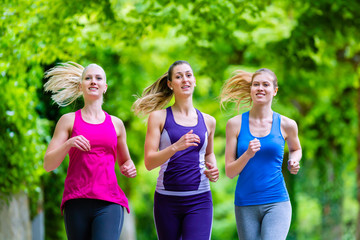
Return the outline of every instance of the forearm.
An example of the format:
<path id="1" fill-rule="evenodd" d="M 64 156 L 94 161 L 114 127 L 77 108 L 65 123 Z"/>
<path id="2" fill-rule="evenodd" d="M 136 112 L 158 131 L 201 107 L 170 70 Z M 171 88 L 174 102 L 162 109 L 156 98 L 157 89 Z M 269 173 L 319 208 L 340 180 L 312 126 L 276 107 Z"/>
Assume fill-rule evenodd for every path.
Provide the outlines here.
<path id="1" fill-rule="evenodd" d="M 160 151 L 152 152 L 145 154 L 145 166 L 149 171 L 153 169 L 162 165 L 163 164 L 174 155 L 177 151 L 174 145 L 170 145 L 170 146 Z"/>
<path id="2" fill-rule="evenodd" d="M 212 153 L 205 155 L 205 162 L 212 164 L 214 167 L 217 166 L 215 154 L 212 152 Z"/>
<path id="3" fill-rule="evenodd" d="M 293 160 L 299 162 L 300 162 L 300 161 L 302 157 L 302 149 L 300 148 L 301 149 L 294 150 L 289 152 L 289 160 Z"/>
<path id="4" fill-rule="evenodd" d="M 239 158 L 234 161 L 235 160 L 231 160 L 227 161 L 225 169 L 226 175 L 228 177 L 231 179 L 240 174 L 248 162 L 251 158 L 247 153 L 246 151 L 245 153 L 240 156 Z"/>
<path id="5" fill-rule="evenodd" d="M 55 170 L 62 162 L 68 153 L 71 147 L 66 142 L 59 147 L 50 151 L 47 151 L 44 157 L 44 169 L 48 172 Z"/>

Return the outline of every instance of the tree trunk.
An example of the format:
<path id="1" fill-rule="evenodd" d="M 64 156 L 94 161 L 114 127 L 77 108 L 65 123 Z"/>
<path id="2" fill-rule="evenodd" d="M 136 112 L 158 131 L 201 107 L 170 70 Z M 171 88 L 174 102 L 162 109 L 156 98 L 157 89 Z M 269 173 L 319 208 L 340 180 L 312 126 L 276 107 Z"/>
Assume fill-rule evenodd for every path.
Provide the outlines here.
<path id="1" fill-rule="evenodd" d="M 132 210 L 130 205 L 130 214 L 127 213 L 125 209 L 124 214 L 124 222 L 120 238 L 120 240 L 136 240 L 136 233 L 135 218 L 133 208 Z"/>
<path id="2" fill-rule="evenodd" d="M 24 193 L 20 193 L 12 195 L 8 198 L 8 202 L 2 199 L 0 201 L 0 240 L 31 240 L 32 236 L 31 235 L 31 225 L 29 211 L 29 205 L 27 195 Z"/>

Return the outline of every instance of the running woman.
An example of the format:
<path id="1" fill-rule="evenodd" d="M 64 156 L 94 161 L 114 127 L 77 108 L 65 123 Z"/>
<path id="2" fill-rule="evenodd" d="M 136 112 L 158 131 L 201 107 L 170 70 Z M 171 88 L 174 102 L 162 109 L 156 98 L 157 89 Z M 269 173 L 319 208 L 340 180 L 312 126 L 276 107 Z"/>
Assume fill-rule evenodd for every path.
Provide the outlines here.
<path id="1" fill-rule="evenodd" d="M 189 63 L 185 61 L 177 61 L 172 64 L 167 72 L 153 84 L 144 90 L 142 97 L 137 100 L 133 106 L 135 113 L 150 114 L 148 120 L 148 126 L 145 143 L 145 165 L 148 170 L 160 167 L 154 198 L 154 216 L 158 239 L 163 240 L 209 240 L 211 235 L 213 212 L 213 207 L 209 181 L 217 182 L 219 174 L 213 149 L 213 143 L 216 121 L 212 116 L 205 114 L 194 108 L 193 103 L 193 93 L 196 82 L 192 69 Z M 166 109 L 161 109 L 168 104 L 173 95 L 175 99 L 174 104 Z"/>
<path id="2" fill-rule="evenodd" d="M 54 171 L 62 162 L 68 153 L 70 160 L 65 182 L 61 210 L 64 215 L 66 232 L 69 240 L 104 240 L 118 240 L 122 229 L 124 214 L 124 207 L 129 213 L 128 201 L 124 193 L 118 184 L 115 172 L 115 166 L 116 160 L 123 175 L 132 178 L 136 177 L 136 168 L 130 157 L 126 141 L 126 131 L 123 123 L 119 118 L 110 115 L 102 110 L 103 96 L 107 92 L 106 76 L 104 71 L 99 65 L 91 64 L 85 68 L 76 63 L 68 62 L 59 65 L 49 70 L 44 76 L 49 79 L 45 84 L 45 90 L 53 92 L 52 98 L 58 105 L 63 106 L 69 105 L 81 95 L 84 100 L 84 107 L 74 112 L 68 113 L 62 116 L 57 123 L 53 137 L 50 142 L 44 157 L 44 167 L 46 171 Z"/>
<path id="3" fill-rule="evenodd" d="M 239 239 L 246 240 L 279 240 L 286 239 L 290 226 L 292 209 L 282 173 L 282 169 L 285 141 L 287 142 L 289 150 L 288 168 L 291 174 L 297 174 L 300 168 L 299 164 L 302 154 L 298 133 L 298 128 L 295 121 L 272 111 L 272 101 L 278 90 L 277 76 L 270 70 L 263 68 L 253 74 L 242 71 L 238 71 L 236 75 L 227 81 L 223 88 L 221 96 L 221 103 L 228 101 L 235 101 L 239 108 L 241 104 L 248 104 L 252 105 L 249 111 L 231 118 L 228 122 L 226 128 L 226 150 L 225 154 L 226 168 L 226 175 L 230 178 L 238 177 L 235 193 L 235 212 L 238 235 Z"/>

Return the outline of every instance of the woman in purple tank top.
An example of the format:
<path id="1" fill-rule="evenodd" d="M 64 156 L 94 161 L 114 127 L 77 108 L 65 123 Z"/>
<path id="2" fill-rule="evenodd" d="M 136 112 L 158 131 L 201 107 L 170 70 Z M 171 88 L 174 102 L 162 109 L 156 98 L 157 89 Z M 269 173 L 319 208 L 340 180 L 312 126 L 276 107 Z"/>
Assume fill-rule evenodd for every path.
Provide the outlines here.
<path id="1" fill-rule="evenodd" d="M 297 174 L 300 168 L 299 163 L 302 156 L 302 152 L 298 134 L 298 128 L 295 121 L 272 111 L 272 101 L 278 90 L 277 76 L 270 70 L 263 68 L 253 74 L 240 71 L 225 83 L 221 95 L 221 102 L 234 101 L 240 109 L 241 104 L 248 104 L 252 107 L 249 111 L 231 118 L 228 122 L 226 128 L 226 150 L 225 154 L 226 168 L 226 175 L 231 179 L 238 176 L 238 180 L 235 193 L 235 212 L 237 228 L 239 239 L 250 240 L 279 240 L 286 239 L 291 220 L 291 206 L 281 170 L 283 159 L 285 141 L 287 142 L 289 150 L 288 168 L 291 174 Z"/>
<path id="2" fill-rule="evenodd" d="M 192 69 L 189 63 L 185 61 L 177 61 L 172 64 L 167 72 L 153 84 L 144 90 L 143 95 L 134 103 L 133 108 L 136 114 L 150 114 L 148 120 L 148 126 L 145 143 L 145 165 L 148 170 L 160 167 L 154 199 L 154 217 L 158 239 L 163 240 L 209 240 L 211 235 L 213 207 L 209 181 L 217 182 L 219 174 L 213 149 L 213 141 L 216 122 L 212 116 L 202 113 L 193 107 L 193 93 L 196 82 Z M 174 105 L 162 110 L 169 102 L 173 95 L 175 99 Z"/>
<path id="3" fill-rule="evenodd" d="M 84 107 L 78 111 L 64 114 L 57 123 L 53 137 L 50 142 L 44 157 L 44 167 L 46 171 L 53 171 L 62 163 L 67 154 L 69 154 L 69 165 L 65 182 L 61 210 L 64 215 L 66 232 L 69 240 L 105 239 L 110 240 L 119 240 L 124 216 L 124 207 L 129 213 L 128 201 L 124 193 L 118 185 L 114 167 L 117 162 L 123 175 L 132 178 L 136 177 L 136 168 L 130 156 L 126 141 L 126 131 L 123 123 L 119 118 L 111 116 L 102 110 L 103 96 L 107 90 L 106 77 L 104 70 L 96 64 L 90 64 L 85 68 L 76 63 L 68 62 L 59 65 L 46 72 L 45 77 L 50 79 L 44 84 L 45 90 L 53 93 L 52 99 L 60 106 L 65 106 L 70 104 L 79 97 L 83 95 Z"/>

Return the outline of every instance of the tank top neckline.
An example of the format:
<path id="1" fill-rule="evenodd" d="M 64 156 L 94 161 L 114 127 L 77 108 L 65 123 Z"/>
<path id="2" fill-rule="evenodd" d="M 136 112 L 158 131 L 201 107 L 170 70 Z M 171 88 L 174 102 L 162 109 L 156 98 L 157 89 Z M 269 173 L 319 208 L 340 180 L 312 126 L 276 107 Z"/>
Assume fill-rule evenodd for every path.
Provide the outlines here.
<path id="1" fill-rule="evenodd" d="M 172 109 L 171 105 L 170 107 L 168 107 L 171 118 L 175 125 L 176 124 L 178 126 L 186 128 L 194 128 L 198 126 L 200 122 L 200 117 L 201 119 L 199 111 L 195 108 L 197 115 L 197 123 L 195 125 L 191 126 L 185 126 L 180 124 L 175 121 L 175 119 Z"/>
<path id="2" fill-rule="evenodd" d="M 100 123 L 90 123 L 84 120 L 82 116 L 82 112 L 81 110 L 83 109 L 79 109 L 78 112 L 78 114 L 82 122 L 89 125 L 95 125 L 93 126 L 100 125 L 101 125 L 105 123 L 108 117 L 107 113 L 103 110 L 102 110 L 105 115 L 104 121 Z"/>
<path id="3" fill-rule="evenodd" d="M 267 135 L 260 137 L 255 136 L 251 133 L 250 128 L 250 119 L 249 121 L 250 116 L 250 112 L 248 112 L 250 111 L 246 112 L 247 121 L 246 125 L 247 123 L 247 128 L 248 132 L 251 137 L 259 139 L 263 139 L 266 138 L 272 134 L 275 124 L 275 116 L 276 114 L 273 110 L 272 117 L 272 122 L 270 131 Z"/>

